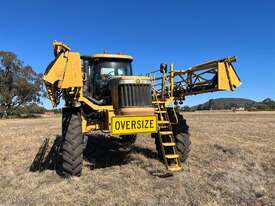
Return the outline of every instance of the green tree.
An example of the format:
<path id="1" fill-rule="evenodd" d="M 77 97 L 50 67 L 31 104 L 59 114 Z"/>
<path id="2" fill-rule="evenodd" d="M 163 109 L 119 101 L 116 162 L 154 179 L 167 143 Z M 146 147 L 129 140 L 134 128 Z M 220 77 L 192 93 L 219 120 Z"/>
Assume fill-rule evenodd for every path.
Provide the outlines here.
<path id="1" fill-rule="evenodd" d="M 275 108 L 275 101 L 274 101 L 270 98 L 268 98 L 262 101 L 262 103 L 263 103 L 269 107 L 269 110 L 274 110 Z"/>
<path id="2" fill-rule="evenodd" d="M 43 82 L 41 78 L 41 74 L 37 74 L 32 68 L 32 67 L 28 65 L 24 65 L 23 61 L 19 60 L 15 54 L 11 52 L 4 51 L 0 51 L 0 117 L 5 117 L 13 114 L 14 111 L 18 108 L 27 105 L 31 103 L 40 103 L 40 98 L 44 95 L 43 88 Z"/>
<path id="3" fill-rule="evenodd" d="M 208 103 L 208 108 L 206 109 L 211 110 L 215 109 L 214 106 L 214 100 L 212 99 L 210 99 Z"/>
<path id="4" fill-rule="evenodd" d="M 197 106 L 197 110 L 203 110 L 203 106 L 204 105 L 200 104 Z"/>

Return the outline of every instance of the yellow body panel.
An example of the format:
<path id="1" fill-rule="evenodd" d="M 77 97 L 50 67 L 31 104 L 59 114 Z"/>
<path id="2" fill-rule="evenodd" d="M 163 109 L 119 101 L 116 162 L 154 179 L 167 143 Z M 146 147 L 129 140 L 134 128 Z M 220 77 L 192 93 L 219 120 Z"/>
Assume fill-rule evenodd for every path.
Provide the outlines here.
<path id="1" fill-rule="evenodd" d="M 86 130 L 87 126 L 87 122 L 84 116 L 82 115 L 81 114 L 82 126 L 82 132 L 83 134 Z"/>
<path id="2" fill-rule="evenodd" d="M 235 70 L 231 64 L 229 65 L 228 66 L 229 78 L 230 78 L 232 86 L 233 86 L 233 90 L 234 89 L 240 86 L 241 84 L 241 82 L 236 72 L 235 71 Z"/>
<path id="3" fill-rule="evenodd" d="M 81 115 L 82 125 L 82 133 L 89 133 L 95 130 L 99 130 L 99 129 L 103 130 L 107 127 L 104 127 L 104 125 L 97 123 L 93 123 L 88 125 L 87 122 L 87 121 L 83 115 Z"/>
<path id="4" fill-rule="evenodd" d="M 64 56 L 66 55 L 61 54 L 57 59 L 50 64 L 46 70 L 46 71 L 43 77 L 43 80 L 48 83 L 53 85 L 54 83 L 58 81 L 62 81 L 63 79 L 65 67 L 67 60 Z"/>
<path id="5" fill-rule="evenodd" d="M 80 54 L 77 52 L 68 52 L 68 55 L 65 69 L 64 78 L 62 82 L 62 88 L 78 87 L 82 87 L 83 85 L 83 81 L 81 69 L 81 63 Z"/>
<path id="6" fill-rule="evenodd" d="M 86 98 L 84 96 L 80 96 L 78 100 L 78 101 L 86 103 L 86 104 L 95 110 L 100 111 L 109 110 L 107 111 L 111 110 L 115 110 L 114 109 L 112 105 L 106 105 L 102 106 L 95 104 L 94 103 L 90 101 Z"/>
<path id="7" fill-rule="evenodd" d="M 76 87 L 82 87 L 83 85 L 83 80 L 82 76 L 81 67 L 80 54 L 77 52 L 69 52 L 68 54 L 68 58 L 65 70 L 66 70 L 65 75 L 64 73 L 64 78 L 62 82 L 62 88 L 67 89 L 65 88 Z"/>
<path id="8" fill-rule="evenodd" d="M 76 52 L 68 52 L 68 51 L 63 54 L 63 53 L 51 64 L 49 66 L 43 77 L 43 80 L 49 84 L 54 85 L 52 84 L 58 83 L 62 89 L 77 87 L 82 87 L 83 85 L 83 81 L 81 69 L 81 65 L 80 54 Z"/>
<path id="9" fill-rule="evenodd" d="M 219 62 L 218 65 L 218 89 L 221 90 L 232 90 L 236 88 L 241 85 L 241 83 L 233 67 L 225 62 Z"/>

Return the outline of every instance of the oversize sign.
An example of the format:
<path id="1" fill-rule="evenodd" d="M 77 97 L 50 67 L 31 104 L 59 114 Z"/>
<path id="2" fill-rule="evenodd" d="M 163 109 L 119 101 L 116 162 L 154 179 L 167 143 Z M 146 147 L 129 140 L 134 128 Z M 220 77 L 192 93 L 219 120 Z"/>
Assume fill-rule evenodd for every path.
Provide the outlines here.
<path id="1" fill-rule="evenodd" d="M 118 117 L 113 117 L 111 123 L 111 131 L 113 135 L 133 134 L 140 133 L 153 133 L 157 131 L 157 117 L 155 116 L 116 116 Z"/>

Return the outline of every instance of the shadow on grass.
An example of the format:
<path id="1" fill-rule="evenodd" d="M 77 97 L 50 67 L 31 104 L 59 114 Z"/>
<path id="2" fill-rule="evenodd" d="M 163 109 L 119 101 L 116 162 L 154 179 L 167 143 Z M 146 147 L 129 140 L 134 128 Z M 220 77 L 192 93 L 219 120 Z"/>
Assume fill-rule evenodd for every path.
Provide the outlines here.
<path id="1" fill-rule="evenodd" d="M 89 135 L 87 144 L 86 148 L 84 152 L 84 157 L 89 163 L 90 168 L 93 169 L 104 168 L 113 166 L 118 165 L 122 165 L 127 164 L 134 159 L 129 155 L 132 153 L 138 153 L 142 154 L 148 158 L 157 159 L 157 153 L 149 149 L 137 146 L 133 144 L 129 144 L 121 139 L 117 137 L 109 137 L 103 134 L 93 134 Z"/>
<path id="2" fill-rule="evenodd" d="M 49 145 L 49 138 L 45 138 L 36 155 L 31 165 L 29 170 L 32 172 L 41 172 L 45 170 L 56 170 L 57 174 L 62 175 L 61 160 L 60 149 L 62 141 L 62 137 L 58 135 L 57 135 L 55 140 L 49 152 L 48 153 Z"/>
<path id="3" fill-rule="evenodd" d="M 142 154 L 148 158 L 154 159 L 158 159 L 157 152 L 151 150 L 147 148 L 140 147 L 133 144 L 131 145 L 119 138 L 115 137 L 110 137 L 106 135 L 102 134 L 93 134 L 88 136 L 87 146 L 83 153 L 84 159 L 89 163 L 85 165 L 91 169 L 105 168 L 117 165 L 122 165 L 127 164 L 134 159 L 130 156 L 130 152 Z M 32 172 L 41 172 L 47 170 L 55 170 L 57 174 L 62 176 L 62 165 L 61 154 L 60 150 L 62 142 L 62 136 L 57 135 L 51 148 L 49 148 L 49 138 L 45 138 L 36 155 L 29 169 Z"/>

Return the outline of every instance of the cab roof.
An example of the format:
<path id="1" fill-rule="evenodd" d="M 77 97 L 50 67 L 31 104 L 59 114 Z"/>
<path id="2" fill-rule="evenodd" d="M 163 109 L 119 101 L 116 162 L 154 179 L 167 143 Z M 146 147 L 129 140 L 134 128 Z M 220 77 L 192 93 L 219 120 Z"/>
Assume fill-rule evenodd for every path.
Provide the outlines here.
<path id="1" fill-rule="evenodd" d="M 100 54 L 96 54 L 89 56 L 92 58 L 113 58 L 122 59 L 133 60 L 133 57 L 129 55 L 121 54 L 112 54 L 102 53 L 98 53 Z"/>

